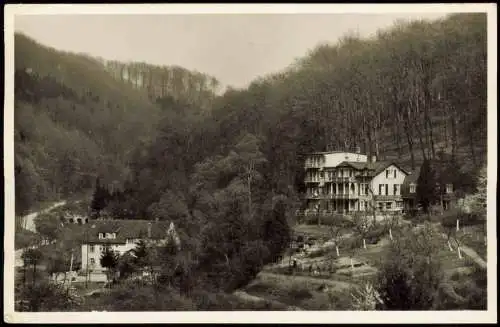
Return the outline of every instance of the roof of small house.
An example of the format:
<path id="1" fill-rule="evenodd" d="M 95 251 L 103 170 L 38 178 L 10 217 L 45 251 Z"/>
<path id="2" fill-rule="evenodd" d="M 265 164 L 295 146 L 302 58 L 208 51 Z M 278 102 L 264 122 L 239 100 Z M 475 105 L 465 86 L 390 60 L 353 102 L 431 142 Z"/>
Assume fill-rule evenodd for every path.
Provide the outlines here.
<path id="1" fill-rule="evenodd" d="M 431 160 L 430 163 L 433 170 L 435 171 L 438 182 L 442 185 L 449 183 L 452 183 L 453 179 L 454 179 L 453 174 L 456 173 L 453 169 L 449 160 Z M 420 171 L 420 167 L 416 167 L 410 174 L 406 176 L 404 181 L 403 186 L 401 191 L 403 196 L 408 197 L 412 197 L 416 196 L 415 193 L 409 194 L 409 184 L 415 184 L 416 186 L 419 177 Z"/>
<path id="2" fill-rule="evenodd" d="M 95 243 L 125 243 L 127 239 L 139 239 L 148 237 L 148 227 L 151 223 L 151 239 L 157 239 L 155 240 L 165 239 L 169 230 L 171 222 L 169 221 L 134 220 L 96 220 L 94 221 L 90 221 L 86 226 L 87 237 L 85 238 L 88 242 Z M 99 233 L 116 233 L 116 239 L 99 239 Z"/>

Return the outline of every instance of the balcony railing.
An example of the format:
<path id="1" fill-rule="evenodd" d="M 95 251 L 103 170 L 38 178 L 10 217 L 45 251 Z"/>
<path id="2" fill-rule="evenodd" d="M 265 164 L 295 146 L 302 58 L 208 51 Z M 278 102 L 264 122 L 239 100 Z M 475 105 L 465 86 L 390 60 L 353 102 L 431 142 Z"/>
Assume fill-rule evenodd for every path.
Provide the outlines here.
<path id="1" fill-rule="evenodd" d="M 323 164 L 319 163 L 305 163 L 304 166 L 306 168 L 319 168 L 323 166 Z"/>
<path id="2" fill-rule="evenodd" d="M 333 199 L 357 199 L 358 197 L 358 195 L 353 193 L 333 193 L 335 194 L 331 194 L 327 195 L 328 198 Z"/>
<path id="3" fill-rule="evenodd" d="M 331 182 L 341 183 L 342 182 L 356 182 L 356 178 L 354 177 L 343 177 L 333 176 L 331 177 L 327 177 L 326 181 Z"/>
<path id="4" fill-rule="evenodd" d="M 305 180 L 303 180 L 307 183 L 319 183 L 323 180 L 319 178 L 305 178 Z"/>

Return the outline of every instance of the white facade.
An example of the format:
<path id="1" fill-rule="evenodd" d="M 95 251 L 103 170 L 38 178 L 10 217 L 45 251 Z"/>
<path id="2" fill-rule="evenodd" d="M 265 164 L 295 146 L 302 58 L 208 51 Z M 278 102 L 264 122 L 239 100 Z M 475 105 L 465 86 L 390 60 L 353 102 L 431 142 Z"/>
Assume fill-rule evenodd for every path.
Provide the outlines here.
<path id="1" fill-rule="evenodd" d="M 357 153 L 349 152 L 327 152 L 323 153 L 316 153 L 309 156 L 305 161 L 305 168 L 333 168 L 340 164 L 340 163 L 344 161 L 361 162 L 367 162 L 368 158 L 367 155 Z"/>
<path id="2" fill-rule="evenodd" d="M 377 209 L 380 211 L 398 211 L 403 209 L 403 201 L 401 197 L 401 191 L 403 183 L 407 174 L 395 165 L 390 165 L 385 170 L 374 176 L 370 184 L 377 203 Z M 384 200 L 377 200 L 378 196 L 384 196 L 391 197 Z"/>
<path id="3" fill-rule="evenodd" d="M 373 178 L 370 184 L 375 195 L 392 195 L 401 196 L 401 188 L 403 183 L 406 176 L 406 173 L 394 165 L 391 165 L 388 167 Z"/>
<path id="4" fill-rule="evenodd" d="M 82 244 L 82 270 L 86 270 L 88 261 L 89 268 L 93 271 L 100 271 L 105 270 L 100 263 L 101 256 L 105 252 L 105 248 L 108 247 L 116 253 L 121 255 L 130 250 L 136 247 L 136 243 L 131 240 L 127 240 L 127 243 L 107 244 Z"/>
<path id="5" fill-rule="evenodd" d="M 343 213 L 353 211 L 363 211 L 374 209 L 381 211 L 397 211 L 403 209 L 403 202 L 401 196 L 402 186 L 407 173 L 389 162 L 376 162 L 375 157 L 368 164 L 368 156 L 356 153 L 344 152 L 337 152 L 333 153 L 314 153 L 307 158 L 305 164 L 306 171 L 305 176 L 307 209 L 305 213 L 327 213 L 336 212 Z M 337 167 L 343 162 L 348 164 Z"/>

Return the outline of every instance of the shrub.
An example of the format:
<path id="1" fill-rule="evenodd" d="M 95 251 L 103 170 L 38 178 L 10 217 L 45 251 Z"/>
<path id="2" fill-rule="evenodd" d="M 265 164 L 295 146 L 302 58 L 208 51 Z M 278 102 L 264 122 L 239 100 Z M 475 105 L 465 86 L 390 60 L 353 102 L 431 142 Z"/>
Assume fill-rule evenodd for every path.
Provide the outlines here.
<path id="1" fill-rule="evenodd" d="M 198 310 L 205 311 L 220 311 L 243 310 L 285 310 L 288 306 L 268 301 L 259 301 L 245 300 L 233 294 L 208 292 L 203 290 L 197 290 L 192 293 L 191 297 Z"/>
<path id="2" fill-rule="evenodd" d="M 298 302 L 293 302 L 296 303 L 302 301 L 302 300 L 311 298 L 313 296 L 310 291 L 303 287 L 294 284 L 288 292 L 288 296 L 292 299 Z"/>
<path id="3" fill-rule="evenodd" d="M 54 284 L 43 280 L 42 282 L 34 284 L 28 284 L 25 286 L 19 284 L 16 291 L 17 299 L 17 306 L 16 310 L 38 312 L 61 311 L 66 311 L 77 308 L 78 304 L 73 296 L 66 291 L 67 290 L 60 285 Z"/>
<path id="4" fill-rule="evenodd" d="M 426 224 L 423 229 L 416 230 L 408 230 L 403 237 L 399 237 L 390 244 L 390 249 L 379 275 L 378 290 L 384 302 L 382 309 L 391 310 L 422 310 L 435 309 L 440 304 L 437 296 L 443 277 L 442 268 L 438 256 L 442 245 L 441 237 L 431 224 Z"/>
<path id="5" fill-rule="evenodd" d="M 319 216 L 314 214 L 315 215 L 306 216 L 304 219 L 304 223 L 310 225 L 318 225 L 318 218 L 319 218 L 321 225 L 344 227 L 348 228 L 353 227 L 352 221 L 348 219 L 345 215 L 339 214 L 332 214 L 328 215 L 320 214 Z"/>
<path id="6" fill-rule="evenodd" d="M 472 212 L 468 213 L 462 210 L 458 209 L 453 209 L 444 212 L 444 213 L 440 218 L 442 226 L 448 228 L 453 228 L 456 224 L 457 219 L 459 220 L 460 226 L 471 226 L 480 224 L 484 224 L 486 222 L 482 218 L 482 216 L 476 212 Z"/>
<path id="7" fill-rule="evenodd" d="M 121 284 L 110 291 L 108 295 L 101 297 L 100 302 L 101 305 L 110 309 L 110 311 L 185 311 L 196 310 L 195 304 L 189 299 L 179 294 L 176 290 L 169 288 L 156 289 L 151 286 L 139 286 L 134 283 L 127 282 Z"/>
<path id="8" fill-rule="evenodd" d="M 375 244 L 379 242 L 381 238 L 385 235 L 386 231 L 386 229 L 383 225 L 377 224 L 376 226 L 371 228 L 365 236 L 366 242 L 369 244 Z"/>

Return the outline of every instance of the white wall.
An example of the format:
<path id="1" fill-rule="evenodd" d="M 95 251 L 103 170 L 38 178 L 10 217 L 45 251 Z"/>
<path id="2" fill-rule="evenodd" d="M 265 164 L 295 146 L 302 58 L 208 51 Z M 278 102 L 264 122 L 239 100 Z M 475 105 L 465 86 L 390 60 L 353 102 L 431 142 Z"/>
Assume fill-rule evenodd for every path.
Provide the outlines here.
<path id="1" fill-rule="evenodd" d="M 361 162 L 367 162 L 367 155 L 345 152 L 341 152 L 343 153 L 333 153 L 325 154 L 326 159 L 325 166 L 326 167 L 335 167 L 339 164 L 344 161 Z"/>
<path id="2" fill-rule="evenodd" d="M 383 171 L 374 177 L 371 182 L 371 187 L 375 195 L 394 195 L 394 184 L 400 184 L 399 191 L 399 195 L 401 195 L 401 185 L 403 184 L 406 174 L 394 165 L 391 165 Z M 379 193 L 379 184 L 388 184 L 388 194 L 385 194 L 385 188 L 382 194 Z M 389 174 L 389 178 L 386 178 L 386 169 L 396 169 L 396 177 L 395 179 L 393 173 Z"/>
<path id="3" fill-rule="evenodd" d="M 85 270 L 87 266 L 87 248 L 89 251 L 88 262 L 90 267 L 95 270 L 105 270 L 100 264 L 100 259 L 102 255 L 102 251 L 104 244 L 94 244 L 94 251 L 90 252 L 91 244 L 82 244 L 82 270 Z M 120 244 L 109 244 L 110 248 L 117 253 L 122 254 L 136 247 L 136 244 L 131 242 L 132 243 Z M 95 261 L 93 268 L 91 265 L 91 261 L 92 257 Z"/>

